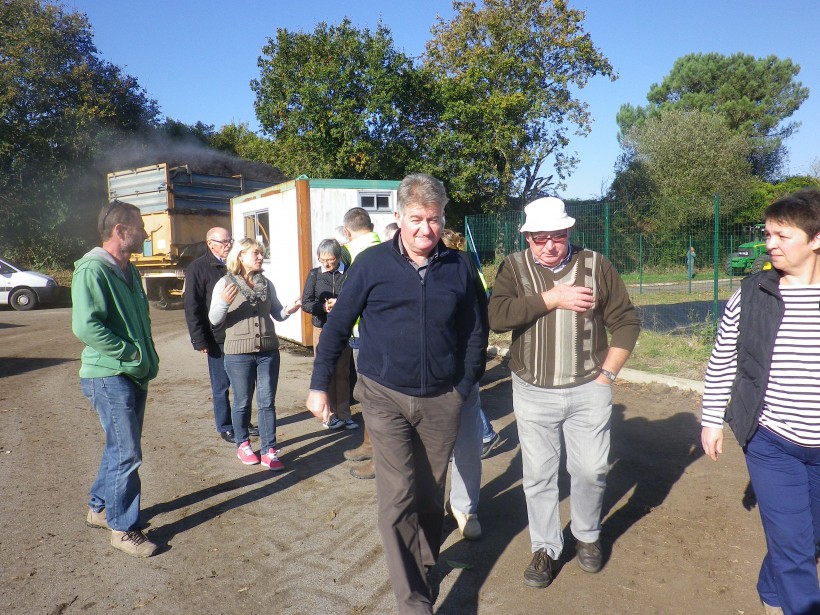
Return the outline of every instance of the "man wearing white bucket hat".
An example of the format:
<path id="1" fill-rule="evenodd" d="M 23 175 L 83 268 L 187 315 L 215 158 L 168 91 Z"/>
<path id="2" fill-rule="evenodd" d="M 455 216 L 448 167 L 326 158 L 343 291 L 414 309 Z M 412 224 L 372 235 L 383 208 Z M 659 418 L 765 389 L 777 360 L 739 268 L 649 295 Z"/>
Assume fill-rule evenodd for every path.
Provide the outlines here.
<path id="1" fill-rule="evenodd" d="M 497 332 L 514 331 L 509 360 L 512 373 L 513 401 L 523 459 L 523 484 L 527 506 L 533 559 L 523 574 L 525 585 L 544 588 L 552 582 L 564 544 L 559 509 L 558 472 L 563 435 L 571 484 L 571 530 L 576 540 L 579 566 L 586 572 L 598 572 L 604 563 L 600 541 L 602 504 L 606 480 L 610 443 L 611 385 L 633 349 L 640 330 L 640 322 L 624 284 L 611 262 L 602 255 L 569 243 L 575 220 L 567 215 L 563 201 L 554 197 L 538 198 L 525 207 L 526 219 L 521 229 L 530 247 L 507 257 L 499 269 L 489 303 L 490 327 Z"/>

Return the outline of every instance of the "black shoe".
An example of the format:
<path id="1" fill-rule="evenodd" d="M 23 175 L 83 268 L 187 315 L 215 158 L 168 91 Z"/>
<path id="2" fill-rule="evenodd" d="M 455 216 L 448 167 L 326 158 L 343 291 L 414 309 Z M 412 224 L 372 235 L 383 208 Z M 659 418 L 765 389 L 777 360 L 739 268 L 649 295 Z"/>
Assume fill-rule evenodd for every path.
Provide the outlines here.
<path id="1" fill-rule="evenodd" d="M 486 458 L 490 453 L 500 442 L 500 435 L 496 432 L 494 436 L 490 441 L 483 444 L 481 456 L 482 459 Z"/>
<path id="2" fill-rule="evenodd" d="M 524 584 L 530 587 L 541 588 L 546 588 L 551 584 L 554 574 L 555 561 L 548 554 L 547 549 L 540 549 L 534 553 L 533 558 L 531 562 L 524 572 Z"/>
<path id="3" fill-rule="evenodd" d="M 253 425 L 249 423 L 248 430 L 249 436 L 259 437 L 259 431 L 258 427 Z"/>
<path id="4" fill-rule="evenodd" d="M 602 550 L 600 545 L 600 541 L 596 541 L 592 543 L 586 543 L 581 541 L 577 541 L 577 558 L 579 566 L 584 571 L 590 573 L 596 573 L 601 570 L 603 562 Z"/>
<path id="5" fill-rule="evenodd" d="M 229 429 L 229 431 L 220 432 L 220 435 L 224 441 L 231 443 L 235 443 L 235 436 L 233 431 Z"/>

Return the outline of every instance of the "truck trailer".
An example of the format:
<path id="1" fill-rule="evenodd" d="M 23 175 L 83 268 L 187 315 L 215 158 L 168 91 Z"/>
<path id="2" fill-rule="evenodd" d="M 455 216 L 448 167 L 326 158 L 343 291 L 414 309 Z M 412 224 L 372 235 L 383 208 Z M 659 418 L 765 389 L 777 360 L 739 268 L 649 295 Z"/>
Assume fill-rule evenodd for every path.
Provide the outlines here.
<path id="1" fill-rule="evenodd" d="M 142 254 L 132 254 L 132 260 L 141 272 L 146 293 L 149 299 L 162 309 L 181 308 L 185 267 L 207 249 L 204 242 L 207 231 L 215 225 L 231 229 L 231 198 L 266 188 L 288 179 L 272 166 L 267 179 L 252 179 L 221 165 L 216 171 L 189 164 L 174 166 L 165 162 L 142 167 L 112 172 L 107 175 L 109 201 L 117 200 L 133 204 L 140 209 L 149 237 L 145 242 Z"/>

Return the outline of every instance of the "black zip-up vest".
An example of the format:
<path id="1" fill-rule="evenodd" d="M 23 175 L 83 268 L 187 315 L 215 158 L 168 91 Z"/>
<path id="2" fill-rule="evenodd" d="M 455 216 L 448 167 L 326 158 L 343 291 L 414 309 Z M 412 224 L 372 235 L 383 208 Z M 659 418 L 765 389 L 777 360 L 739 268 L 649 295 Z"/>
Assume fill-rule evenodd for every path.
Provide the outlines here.
<path id="1" fill-rule="evenodd" d="M 749 276 L 741 282 L 741 308 L 737 349 L 737 373 L 731 389 L 731 393 L 724 419 L 732 430 L 740 445 L 745 449 L 758 427 L 758 421 L 762 412 L 764 398 L 768 383 L 774 343 L 786 309 L 779 288 L 779 274 L 773 269 Z"/>

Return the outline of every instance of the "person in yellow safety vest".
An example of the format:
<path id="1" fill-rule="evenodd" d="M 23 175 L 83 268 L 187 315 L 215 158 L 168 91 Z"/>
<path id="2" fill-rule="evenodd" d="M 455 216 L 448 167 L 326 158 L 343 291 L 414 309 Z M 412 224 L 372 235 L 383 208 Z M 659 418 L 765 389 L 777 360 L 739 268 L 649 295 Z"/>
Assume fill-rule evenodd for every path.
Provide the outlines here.
<path id="1" fill-rule="evenodd" d="M 380 237 L 374 230 L 374 226 L 367 211 L 360 207 L 355 207 L 346 212 L 343 219 L 343 226 L 349 240 L 342 248 L 342 260 L 348 268 L 355 259 L 358 254 L 370 247 L 381 243 Z"/>
<path id="2" fill-rule="evenodd" d="M 346 211 L 343 220 L 344 228 L 349 240 L 342 248 L 342 260 L 347 268 L 355 261 L 356 257 L 366 249 L 381 243 L 379 236 L 374 230 L 374 226 L 367 211 L 359 206 Z M 361 479 L 375 479 L 375 469 L 372 456 L 373 451 L 369 433 L 365 425 L 363 442 L 361 446 L 344 451 L 344 457 L 351 461 L 367 461 L 367 463 L 351 468 L 350 472 L 353 477 Z M 354 367 L 357 365 L 359 347 L 358 342 L 358 319 L 353 328 L 350 345 L 353 350 Z"/>

